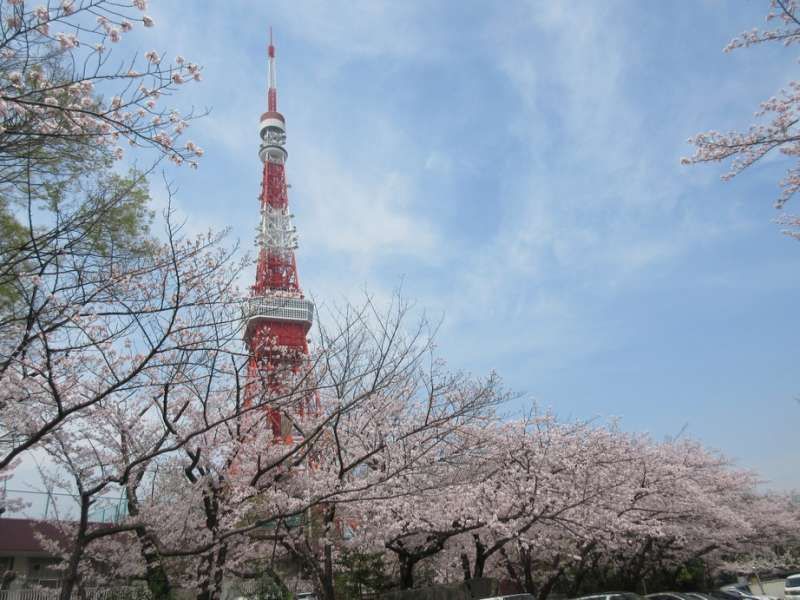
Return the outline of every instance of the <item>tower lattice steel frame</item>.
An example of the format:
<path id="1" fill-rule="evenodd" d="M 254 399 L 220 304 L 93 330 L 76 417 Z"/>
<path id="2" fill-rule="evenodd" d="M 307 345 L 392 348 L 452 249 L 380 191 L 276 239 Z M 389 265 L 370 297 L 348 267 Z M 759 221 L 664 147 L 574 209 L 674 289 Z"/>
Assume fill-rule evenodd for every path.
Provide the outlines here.
<path id="1" fill-rule="evenodd" d="M 286 402 L 299 378 L 307 380 L 308 356 L 307 335 L 313 321 L 314 304 L 303 296 L 299 283 L 294 251 L 297 247 L 296 229 L 292 223 L 293 215 L 289 212 L 285 165 L 287 159 L 285 118 L 277 109 L 277 96 L 274 48 L 271 30 L 268 51 L 268 110 L 261 115 L 259 128 L 261 141 L 259 156 L 263 164 L 263 172 L 260 199 L 260 223 L 257 236 L 258 253 L 256 279 L 244 307 L 245 339 L 249 353 L 244 406 L 252 406 L 260 394 L 268 394 L 283 400 L 281 407 L 271 406 L 266 409 L 274 436 L 290 441 L 292 435 L 290 423 L 286 416 Z M 300 414 L 311 409 L 315 394 L 308 394 L 289 404 L 291 409 Z"/>

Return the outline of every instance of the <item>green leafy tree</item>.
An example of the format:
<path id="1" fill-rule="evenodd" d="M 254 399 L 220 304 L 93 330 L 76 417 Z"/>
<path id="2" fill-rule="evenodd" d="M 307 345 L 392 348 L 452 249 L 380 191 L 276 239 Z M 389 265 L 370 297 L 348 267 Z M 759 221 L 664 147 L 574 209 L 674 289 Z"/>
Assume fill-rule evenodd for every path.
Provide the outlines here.
<path id="1" fill-rule="evenodd" d="M 45 241 L 61 235 L 69 226 L 71 236 L 81 236 L 97 254 L 150 251 L 148 236 L 153 214 L 147 209 L 148 197 L 145 175 L 163 159 L 194 165 L 203 150 L 191 141 L 179 146 L 178 141 L 196 114 L 163 106 L 162 98 L 171 97 L 184 84 L 201 79 L 201 67 L 178 56 L 173 64 L 151 50 L 140 57 L 117 57 L 111 47 L 140 26 L 151 28 L 154 23 L 143 0 L 112 2 L 105 0 L 68 0 L 36 6 L 19 1 L 0 2 L 0 258 L 13 268 L 4 267 L 0 276 L 0 312 L 8 312 L 20 299 L 20 290 L 10 283 L 14 273 L 23 273 L 44 233 Z M 126 173 L 117 166 L 129 149 L 146 148 L 157 150 L 149 168 Z"/>
<path id="2" fill-rule="evenodd" d="M 337 600 L 362 600 L 364 594 L 383 590 L 390 586 L 391 582 L 386 572 L 383 553 L 368 553 L 349 550 L 345 550 L 340 560 L 340 570 L 336 576 L 336 592 Z"/>

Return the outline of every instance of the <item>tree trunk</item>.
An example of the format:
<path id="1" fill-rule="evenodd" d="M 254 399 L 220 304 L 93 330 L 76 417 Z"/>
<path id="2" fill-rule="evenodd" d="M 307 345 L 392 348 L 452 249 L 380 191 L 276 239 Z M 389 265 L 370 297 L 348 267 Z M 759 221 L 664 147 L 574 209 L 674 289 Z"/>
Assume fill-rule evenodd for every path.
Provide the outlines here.
<path id="1" fill-rule="evenodd" d="M 485 566 L 487 557 L 488 556 L 481 552 L 476 554 L 473 575 L 474 578 L 479 578 L 484 576 Z"/>
<path id="2" fill-rule="evenodd" d="M 626 587 L 630 587 L 630 589 L 638 589 L 639 584 L 644 585 L 642 578 L 645 569 L 645 565 L 648 554 L 651 552 L 653 545 L 653 539 L 648 537 L 641 549 L 632 559 L 629 567 L 626 571 L 624 579 L 626 583 Z"/>
<path id="3" fill-rule="evenodd" d="M 211 592 L 212 591 L 211 600 L 219 600 L 222 595 L 222 586 L 224 571 L 224 567 L 227 557 L 227 544 L 222 543 L 216 553 L 216 563 L 214 567 Z"/>
<path id="4" fill-rule="evenodd" d="M 172 587 L 160 556 L 155 536 L 142 525 L 136 528 L 135 532 L 140 545 L 140 553 L 145 563 L 146 572 L 145 577 L 148 588 L 153 600 L 170 600 L 172 596 Z M 133 517 L 140 515 L 138 499 L 134 485 L 129 483 L 126 490 L 128 514 Z"/>
<path id="5" fill-rule="evenodd" d="M 586 568 L 581 566 L 576 571 L 572 581 L 568 595 L 571 597 L 574 597 L 578 596 L 578 591 L 580 588 L 585 577 L 587 570 Z"/>
<path id="6" fill-rule="evenodd" d="M 145 575 L 147 586 L 153 600 L 170 600 L 172 597 L 172 588 L 166 571 L 163 565 L 154 540 L 147 530 L 144 526 L 135 528 L 135 532 L 140 543 L 140 553 L 145 562 L 146 571 Z"/>
<path id="7" fill-rule="evenodd" d="M 211 572 L 213 565 L 212 552 L 210 551 L 201 558 L 198 568 L 198 577 L 200 584 L 199 591 L 196 597 L 196 600 L 211 600 L 211 591 L 210 586 Z"/>
<path id="8" fill-rule="evenodd" d="M 85 536 L 88 526 L 88 513 L 91 502 L 89 497 L 81 492 L 81 500 L 80 517 L 78 526 L 73 545 L 61 583 L 61 587 L 59 600 L 70 600 L 79 578 L 78 572 L 80 563 L 85 547 Z"/>
<path id="9" fill-rule="evenodd" d="M 414 568 L 417 561 L 416 559 L 408 555 L 399 555 L 400 563 L 400 586 L 402 590 L 412 589 L 414 584 Z"/>
<path id="10" fill-rule="evenodd" d="M 215 549 L 210 550 L 204 558 L 204 568 L 199 569 L 198 573 L 201 579 L 201 586 L 200 591 L 196 597 L 199 600 L 220 600 L 222 593 L 222 584 L 224 572 L 224 567 L 227 556 L 227 545 L 223 543 Z"/>
<path id="11" fill-rule="evenodd" d="M 78 579 L 78 568 L 83 550 L 81 542 L 77 542 L 70 555 L 64 575 L 61 581 L 61 586 L 59 600 L 70 600 Z"/>
<path id="12" fill-rule="evenodd" d="M 533 594 L 536 592 L 532 571 L 532 559 L 529 550 L 521 549 L 520 552 L 521 564 L 523 569 L 524 581 L 524 587 L 526 592 Z"/>
<path id="13" fill-rule="evenodd" d="M 322 600 L 335 600 L 335 591 L 333 577 L 332 547 L 330 543 L 326 543 L 323 549 L 324 563 L 322 573 L 321 590 Z"/>
<path id="14" fill-rule="evenodd" d="M 460 558 L 464 579 L 465 582 L 471 579 L 471 572 L 469 558 L 465 551 L 460 554 Z"/>
<path id="15" fill-rule="evenodd" d="M 473 577 L 478 578 L 484 575 L 485 566 L 488 555 L 486 552 L 486 547 L 482 542 L 479 535 L 477 534 L 473 534 L 473 538 L 475 549 L 475 556 L 473 573 Z"/>
<path id="16" fill-rule="evenodd" d="M 513 565 L 511 559 L 505 549 L 501 548 L 500 552 L 504 559 L 505 563 L 506 569 L 511 580 L 515 582 L 517 586 L 521 589 L 522 585 L 519 575 Z"/>
<path id="17" fill-rule="evenodd" d="M 548 578 L 540 588 L 537 596 L 537 600 L 546 600 L 556 584 L 563 574 L 563 570 L 559 570 L 557 573 Z"/>

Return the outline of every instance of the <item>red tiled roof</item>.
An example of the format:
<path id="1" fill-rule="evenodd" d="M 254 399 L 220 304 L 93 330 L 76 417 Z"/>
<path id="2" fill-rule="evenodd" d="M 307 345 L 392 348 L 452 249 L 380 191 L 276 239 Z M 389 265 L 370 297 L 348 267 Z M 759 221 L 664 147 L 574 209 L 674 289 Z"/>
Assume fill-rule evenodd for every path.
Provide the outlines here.
<path id="1" fill-rule="evenodd" d="M 0 553 L 47 553 L 36 536 L 35 531 L 40 533 L 49 538 L 56 538 L 63 537 L 62 533 L 51 523 L 29 519 L 0 518 Z"/>

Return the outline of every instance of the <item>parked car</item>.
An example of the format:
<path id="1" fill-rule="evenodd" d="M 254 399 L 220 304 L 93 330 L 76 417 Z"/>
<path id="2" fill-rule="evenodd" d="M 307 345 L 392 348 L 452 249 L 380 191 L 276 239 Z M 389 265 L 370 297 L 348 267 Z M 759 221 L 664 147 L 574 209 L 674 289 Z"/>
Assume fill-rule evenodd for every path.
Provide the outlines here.
<path id="1" fill-rule="evenodd" d="M 609 592 L 601 594 L 595 594 L 587 596 L 582 596 L 573 600 L 644 600 L 644 598 L 636 593 L 626 592 Z"/>
<path id="2" fill-rule="evenodd" d="M 295 600 L 316 600 L 316 596 L 314 592 L 301 592 L 296 594 L 295 598 L 297 599 Z"/>
<path id="3" fill-rule="evenodd" d="M 705 598 L 699 595 L 695 595 L 679 592 L 660 592 L 646 595 L 645 598 L 649 600 L 709 600 Z"/>
<path id="4" fill-rule="evenodd" d="M 701 592 L 685 592 L 684 594 L 694 600 L 743 600 L 739 595 L 719 590 L 711 590 L 713 591 Z"/>
<path id="5" fill-rule="evenodd" d="M 785 579 L 784 590 L 784 598 L 788 598 L 790 596 L 800 596 L 800 574 L 793 574 L 795 575 L 790 575 Z"/>
<path id="6" fill-rule="evenodd" d="M 499 596 L 483 599 L 486 600 L 535 600 L 534 596 L 527 593 L 518 594 Z"/>
<path id="7" fill-rule="evenodd" d="M 727 590 L 716 590 L 712 591 L 706 592 L 703 595 L 712 600 L 742 600 L 743 596 L 739 593 L 735 593 L 731 591 Z"/>
<path id="8" fill-rule="evenodd" d="M 779 600 L 772 596 L 755 594 L 747 584 L 739 584 L 735 585 L 724 586 L 720 591 L 734 596 L 743 600 Z"/>
<path id="9" fill-rule="evenodd" d="M 686 597 L 690 600 L 715 600 L 714 597 L 706 593 L 694 592 L 685 592 L 681 594 Z"/>

